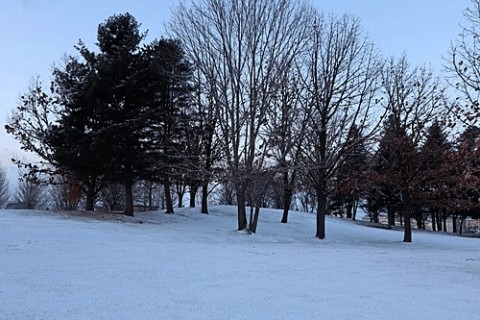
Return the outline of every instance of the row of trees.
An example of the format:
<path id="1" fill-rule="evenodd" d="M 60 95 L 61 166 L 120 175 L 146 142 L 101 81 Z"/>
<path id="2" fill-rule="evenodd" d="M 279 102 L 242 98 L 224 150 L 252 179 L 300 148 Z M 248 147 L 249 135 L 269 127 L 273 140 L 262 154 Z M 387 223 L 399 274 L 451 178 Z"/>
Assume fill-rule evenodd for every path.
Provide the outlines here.
<path id="1" fill-rule="evenodd" d="M 189 82 L 191 70 L 184 57 L 179 41 L 166 39 L 156 40 L 151 43 L 142 45 L 145 34 L 140 33 L 138 23 L 129 13 L 112 17 L 98 27 L 98 53 L 91 51 L 80 41 L 76 47 L 79 57 L 67 57 L 62 66 L 54 69 L 50 93 L 45 92 L 40 82 L 36 81 L 22 98 L 20 104 L 5 128 L 22 142 L 23 148 L 40 156 L 42 160 L 42 165 L 26 165 L 30 170 L 26 179 L 43 181 L 46 175 L 49 183 L 66 182 L 74 187 L 81 187 L 86 197 L 86 210 L 93 210 L 96 197 L 107 184 L 122 184 L 125 189 L 125 214 L 133 215 L 133 186 L 137 180 L 164 181 L 166 193 L 170 193 L 170 176 L 184 151 L 180 147 L 189 134 L 191 119 L 188 113 L 191 86 Z M 167 211 L 173 212 L 172 202 L 167 201 Z"/>
<path id="2" fill-rule="evenodd" d="M 163 183 L 168 212 L 173 212 L 171 184 L 188 186 L 191 199 L 195 199 L 197 190 L 202 189 L 202 212 L 207 213 L 209 182 L 219 182 L 236 197 L 233 202 L 238 206 L 238 229 L 255 232 L 260 209 L 271 190 L 282 193 L 283 222 L 287 222 L 294 195 L 314 195 L 317 215 L 317 238 L 325 238 L 325 215 L 336 207 L 344 207 L 351 212 L 360 203 L 373 213 L 385 210 L 392 214 L 401 213 L 405 223 L 404 241 L 411 241 L 410 216 L 426 210 L 457 212 L 461 190 L 448 187 L 461 183 L 437 179 L 449 176 L 448 166 L 439 164 L 441 157 L 435 154 L 432 134 L 447 136 L 446 129 L 452 118 L 476 119 L 476 97 L 469 92 L 478 92 L 474 54 L 467 60 L 475 29 L 466 29 L 459 45 L 452 48 L 453 66 L 450 71 L 464 86 L 458 86 L 468 98 L 466 104 L 449 100 L 445 93 L 446 88 L 428 67 L 411 67 L 406 57 L 384 59 L 363 32 L 359 21 L 353 15 L 325 16 L 304 2 L 287 0 L 199 0 L 187 7 L 182 4 L 175 8 L 169 28 L 171 39 L 163 39 L 144 44 L 145 34 L 140 32 L 138 22 L 129 14 L 115 15 L 98 27 L 98 52 L 89 50 L 81 41 L 76 47 L 79 55 L 68 57 L 62 66 L 55 68 L 49 94 L 37 81 L 23 98 L 5 128 L 20 140 L 24 149 L 38 154 L 44 163 L 28 166 L 33 179 L 49 173 L 50 182 L 67 181 L 79 187 L 86 196 L 86 208 L 91 211 L 97 194 L 109 184 L 123 184 L 125 192 L 125 213 L 133 214 L 133 186 L 138 180 Z M 461 156 L 463 146 L 446 141 L 442 156 Z M 441 190 L 448 190 L 452 202 L 440 204 Z M 471 170 L 454 175 L 464 183 L 472 174 Z M 476 26 L 475 10 L 470 10 L 471 23 Z M 470 194 L 476 187 L 469 185 L 462 190 Z M 479 0 L 473 0 L 474 8 L 480 8 Z M 246 211 L 248 205 L 252 208 L 249 218 Z M 426 195 L 431 196 L 427 206 Z"/>

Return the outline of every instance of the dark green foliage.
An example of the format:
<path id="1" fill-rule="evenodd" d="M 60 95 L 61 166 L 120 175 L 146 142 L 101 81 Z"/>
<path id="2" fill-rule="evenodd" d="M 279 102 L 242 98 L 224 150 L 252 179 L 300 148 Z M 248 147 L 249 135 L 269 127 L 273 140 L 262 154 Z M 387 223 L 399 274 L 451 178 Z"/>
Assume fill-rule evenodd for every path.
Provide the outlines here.
<path id="1" fill-rule="evenodd" d="M 124 14 L 114 15 L 106 20 L 105 22 L 99 25 L 97 35 L 97 45 L 102 53 L 111 56 L 119 55 L 127 53 L 131 53 L 137 50 L 141 42 L 145 38 L 145 34 L 140 34 L 139 30 L 140 24 L 128 13 Z"/>
<path id="2" fill-rule="evenodd" d="M 448 140 L 446 134 L 439 123 L 434 123 L 428 130 L 426 138 L 420 150 L 420 169 L 421 189 L 423 202 L 433 211 L 442 209 L 446 207 L 446 201 L 449 199 L 447 190 L 453 175 L 451 165 L 451 159 L 452 145 Z"/>
<path id="3" fill-rule="evenodd" d="M 54 146 L 54 157 L 57 163 L 71 173 L 79 180 L 89 184 L 93 198 L 104 181 L 123 184 L 126 189 L 126 214 L 133 214 L 133 203 L 132 186 L 138 179 L 151 180 L 168 180 L 172 166 L 177 164 L 183 157 L 179 154 L 189 119 L 188 120 L 190 66 L 185 61 L 180 43 L 176 40 L 162 39 L 140 47 L 144 35 L 139 32 L 139 25 L 133 16 L 126 14 L 111 17 L 98 27 L 98 41 L 99 53 L 93 53 L 80 42 L 77 47 L 80 57 L 70 57 L 63 68 L 54 70 L 54 86 L 60 102 L 64 108 L 60 119 L 50 132 L 48 141 Z"/>
<path id="4" fill-rule="evenodd" d="M 365 140 L 362 136 L 360 131 L 355 125 L 351 127 L 346 143 L 345 141 L 344 153 L 341 164 L 338 170 L 335 189 L 333 194 L 332 201 L 337 205 L 339 210 L 343 213 L 345 211 L 347 218 L 351 218 L 355 219 L 356 210 L 358 203 L 364 192 L 364 184 L 366 177 L 366 169 L 368 153 L 365 146 Z"/>
<path id="5" fill-rule="evenodd" d="M 418 174 L 419 164 L 418 151 L 414 142 L 401 123 L 396 115 L 392 114 L 387 120 L 377 153 L 374 157 L 372 167 L 369 176 L 369 189 L 367 200 L 367 206 L 376 210 L 380 208 L 384 209 L 391 214 L 397 211 L 402 213 L 405 218 L 405 233 L 404 242 L 411 242 L 410 221 L 410 217 L 415 201 L 417 182 L 416 178 Z M 393 224 L 392 217 L 389 217 L 389 224 Z"/>

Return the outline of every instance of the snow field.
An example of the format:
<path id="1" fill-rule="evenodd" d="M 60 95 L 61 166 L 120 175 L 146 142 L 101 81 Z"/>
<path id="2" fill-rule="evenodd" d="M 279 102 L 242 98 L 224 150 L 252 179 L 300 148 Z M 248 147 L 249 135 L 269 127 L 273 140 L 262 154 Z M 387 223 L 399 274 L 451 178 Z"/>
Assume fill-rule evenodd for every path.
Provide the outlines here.
<path id="1" fill-rule="evenodd" d="M 210 215 L 201 215 L 194 209 L 181 209 L 174 215 L 155 213 L 137 213 L 135 218 L 96 219 L 85 217 L 70 217 L 50 212 L 0 211 L 0 319 L 236 319 L 480 319 L 480 240 L 414 231 L 412 244 L 402 244 L 402 232 L 363 227 L 345 219 L 327 218 L 327 239 L 315 240 L 315 216 L 307 213 L 291 212 L 289 224 L 280 224 L 281 212 L 274 210 L 261 211 L 257 235 L 236 231 L 236 207 L 212 207 Z"/>

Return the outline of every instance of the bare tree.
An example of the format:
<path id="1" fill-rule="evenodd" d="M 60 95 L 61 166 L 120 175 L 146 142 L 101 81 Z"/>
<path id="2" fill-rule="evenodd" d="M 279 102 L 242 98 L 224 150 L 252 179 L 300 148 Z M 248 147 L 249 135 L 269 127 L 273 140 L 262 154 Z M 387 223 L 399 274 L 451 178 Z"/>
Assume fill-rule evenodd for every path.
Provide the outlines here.
<path id="1" fill-rule="evenodd" d="M 217 78 L 219 70 L 218 62 L 219 64 L 218 53 L 211 49 L 209 42 L 205 42 L 205 38 L 208 37 L 206 27 L 209 23 L 209 18 L 202 16 L 195 16 L 195 14 L 203 10 L 201 5 L 189 11 L 182 2 L 174 12 L 176 16 L 171 23 L 170 28 L 175 37 L 182 39 L 182 43 L 189 58 L 193 62 L 195 69 L 193 76 L 195 85 L 194 98 L 194 102 L 198 119 L 199 132 L 191 138 L 193 149 L 198 152 L 197 163 L 192 163 L 191 174 L 193 178 L 191 182 L 192 193 L 196 191 L 197 186 L 202 188 L 201 207 L 201 213 L 208 214 L 208 205 L 209 183 L 215 178 L 212 171 L 214 171 L 213 166 L 220 156 L 221 150 L 217 143 L 217 139 L 216 131 L 218 122 L 217 117 L 218 97 L 220 93 L 217 84 Z"/>
<path id="2" fill-rule="evenodd" d="M 326 17 L 319 13 L 311 25 L 311 50 L 308 64 L 309 72 L 305 82 L 309 92 L 306 114 L 308 115 L 308 126 L 303 148 L 304 168 L 303 172 L 316 193 L 317 203 L 317 220 L 316 237 L 322 240 L 325 236 L 325 216 L 327 212 L 330 181 L 341 164 L 345 154 L 357 144 L 353 141 L 345 143 L 353 126 L 357 128 L 362 139 L 367 139 L 377 132 L 382 115 L 374 110 L 376 93 L 378 88 L 378 76 L 381 64 L 377 57 L 378 53 L 372 44 L 363 34 L 358 19 L 350 15 L 345 15 L 341 17 L 332 16 Z"/>
<path id="3" fill-rule="evenodd" d="M 126 198 L 125 191 L 123 185 L 116 183 L 110 183 L 103 187 L 100 192 L 100 197 L 102 201 L 105 208 L 110 211 L 120 211 L 125 205 Z"/>
<path id="4" fill-rule="evenodd" d="M 12 112 L 5 125 L 6 132 L 11 135 L 20 142 L 22 150 L 34 153 L 39 161 L 32 162 L 25 159 L 11 159 L 22 170 L 23 178 L 28 179 L 34 178 L 38 179 L 41 175 L 44 179 L 52 178 L 56 171 L 53 156 L 53 150 L 47 138 L 51 126 L 58 121 L 60 114 L 60 108 L 52 92 L 46 91 L 38 77 L 34 77 L 31 81 L 27 90 L 20 98 L 16 107 Z"/>
<path id="5" fill-rule="evenodd" d="M 77 210 L 83 198 L 83 192 L 81 187 L 78 182 L 71 178 L 66 176 L 58 176 L 53 183 L 49 188 L 50 202 L 53 208 L 53 209 L 60 210 L 72 211 Z"/>
<path id="6" fill-rule="evenodd" d="M 39 209 L 47 204 L 47 200 L 45 196 L 46 186 L 42 184 L 36 182 L 30 179 L 22 179 L 19 184 L 16 194 L 14 196 L 15 201 L 22 204 L 25 209 Z"/>
<path id="7" fill-rule="evenodd" d="M 0 207 L 2 207 L 8 202 L 10 195 L 9 191 L 9 187 L 6 168 L 2 165 L 0 163 Z"/>
<path id="8" fill-rule="evenodd" d="M 37 180 L 41 178 L 43 182 L 54 183 L 58 175 L 65 175 L 67 170 L 61 167 L 55 159 L 53 146 L 50 137 L 52 126 L 57 125 L 64 107 L 58 102 L 58 97 L 54 91 L 55 87 L 53 84 L 48 92 L 43 86 L 41 81 L 37 77 L 32 79 L 27 91 L 21 97 L 16 108 L 12 112 L 5 126 L 5 130 L 20 142 L 22 150 L 34 153 L 40 160 L 33 163 L 24 159 L 13 159 L 14 163 L 25 170 L 23 178 L 29 180 Z M 93 210 L 93 201 L 102 187 L 102 179 L 97 175 L 90 172 L 80 181 L 79 179 L 79 184 L 86 196 L 86 210 Z"/>
<path id="9" fill-rule="evenodd" d="M 11 114 L 4 129 L 22 144 L 22 150 L 32 152 L 38 156 L 44 162 L 49 164 L 53 162 L 52 155 L 52 149 L 47 140 L 48 130 L 58 119 L 60 114 L 59 107 L 53 96 L 45 91 L 41 82 L 38 77 L 32 79 L 26 93 L 22 95 L 15 110 Z"/>
<path id="10" fill-rule="evenodd" d="M 269 143 L 264 130 L 268 109 L 283 77 L 284 70 L 290 66 L 303 47 L 305 38 L 301 31 L 308 22 L 309 7 L 300 2 L 289 0 L 201 0 L 187 8 L 181 4 L 174 14 L 174 23 L 172 27 L 175 34 L 186 43 L 186 51 L 199 71 L 209 87 L 207 91 L 209 106 L 214 106 L 217 127 L 215 133 L 225 158 L 226 176 L 235 186 L 238 208 L 238 230 L 247 228 L 246 202 L 247 198 L 247 190 L 253 190 L 254 176 L 263 170 L 266 165 L 264 153 Z"/>
<path id="11" fill-rule="evenodd" d="M 266 126 L 266 131 L 268 135 L 270 148 L 268 151 L 276 163 L 275 173 L 281 177 L 278 181 L 283 190 L 282 192 L 283 213 L 281 223 L 287 223 L 289 211 L 295 191 L 295 186 L 299 171 L 299 165 L 308 121 L 308 115 L 305 111 L 307 102 L 305 98 L 306 93 L 304 87 L 301 74 L 306 72 L 304 60 L 308 47 L 304 47 L 305 51 L 301 52 L 295 61 L 296 65 L 290 68 L 286 67 L 277 91 L 273 96 L 272 103 L 267 117 Z M 304 33 L 309 30 L 309 26 L 305 25 Z M 308 40 L 303 43 L 307 44 Z"/>
<path id="12" fill-rule="evenodd" d="M 480 49 L 480 0 L 471 0 L 471 6 L 464 11 L 464 15 L 467 21 L 468 25 L 462 27 L 462 31 L 458 37 L 457 41 L 452 44 L 449 54 L 450 60 L 445 68 L 452 76 L 449 81 L 460 93 L 463 99 L 457 98 L 457 102 L 452 113 L 455 117 L 468 125 L 474 125 L 478 120 L 478 115 L 480 111 L 480 66 L 478 62 L 478 53 Z"/>
<path id="13" fill-rule="evenodd" d="M 391 181 L 397 181 L 398 195 L 398 201 L 401 205 L 405 222 L 404 242 L 412 242 L 410 217 L 411 216 L 415 187 L 420 168 L 415 158 L 421 141 L 425 138 L 429 127 L 435 122 L 445 120 L 440 117 L 445 114 L 447 109 L 444 88 L 439 79 L 434 76 L 431 69 L 424 67 L 411 68 L 404 54 L 397 62 L 392 57 L 381 72 L 382 86 L 381 91 L 382 95 L 381 102 L 389 114 L 389 119 L 391 123 L 392 140 L 391 142 L 395 160 L 386 164 L 395 175 L 395 178 L 391 176 L 385 178 Z"/>

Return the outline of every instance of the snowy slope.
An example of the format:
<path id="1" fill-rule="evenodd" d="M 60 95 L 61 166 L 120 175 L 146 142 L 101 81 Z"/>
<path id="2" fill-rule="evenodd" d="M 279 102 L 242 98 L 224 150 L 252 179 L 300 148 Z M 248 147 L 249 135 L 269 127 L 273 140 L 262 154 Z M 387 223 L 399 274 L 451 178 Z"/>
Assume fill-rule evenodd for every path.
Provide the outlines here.
<path id="1" fill-rule="evenodd" d="M 280 224 L 281 212 L 273 210 L 262 210 L 257 234 L 251 235 L 236 231 L 236 216 L 234 207 L 213 207 L 210 215 L 202 215 L 191 209 L 178 210 L 174 216 L 157 213 L 139 213 L 133 218 L 113 218 L 69 217 L 53 212 L 0 211 L 0 319 L 213 319 L 480 319 L 480 240 L 415 231 L 412 244 L 403 244 L 401 232 L 363 227 L 346 220 L 327 217 L 327 239 L 321 241 L 314 238 L 315 220 L 312 214 L 291 212 L 289 224 Z"/>

